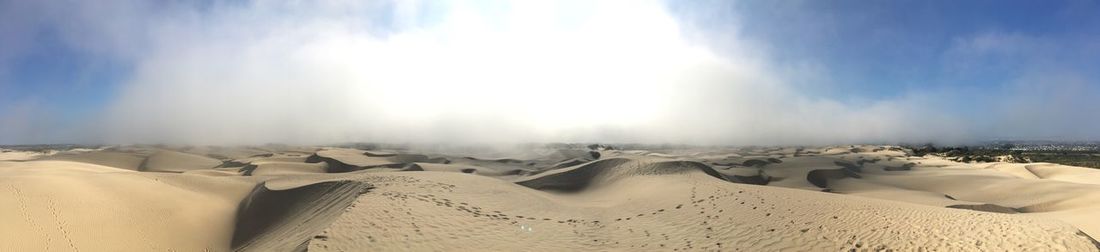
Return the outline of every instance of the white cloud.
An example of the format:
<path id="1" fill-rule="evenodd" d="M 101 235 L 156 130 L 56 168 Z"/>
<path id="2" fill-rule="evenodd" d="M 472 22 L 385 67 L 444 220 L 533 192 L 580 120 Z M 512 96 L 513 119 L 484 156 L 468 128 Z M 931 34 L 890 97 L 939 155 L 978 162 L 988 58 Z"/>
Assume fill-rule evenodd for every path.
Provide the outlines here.
<path id="1" fill-rule="evenodd" d="M 773 66 L 766 46 L 733 33 L 701 33 L 669 13 L 663 4 L 655 1 L 461 2 L 427 5 L 419 1 L 373 2 L 343 1 L 257 2 L 217 3 L 201 7 L 175 5 L 148 15 L 150 6 L 135 5 L 117 12 L 94 9 L 82 17 L 118 16 L 108 20 L 80 19 L 90 29 L 70 36 L 87 35 L 88 49 L 131 61 L 135 68 L 98 124 L 88 123 L 107 142 L 158 142 L 210 144 L 282 142 L 293 143 L 325 143 L 351 141 L 476 142 L 581 141 L 725 144 L 805 144 L 916 141 L 970 141 L 974 128 L 936 103 L 939 90 L 915 91 L 899 98 L 853 105 L 802 93 L 794 82 L 828 82 L 828 67 L 811 62 L 796 68 Z"/>
<path id="2" fill-rule="evenodd" d="M 917 140 L 935 136 L 951 118 L 926 111 L 908 101 L 882 102 L 863 107 L 806 98 L 790 87 L 770 67 L 760 48 L 736 38 L 725 38 L 721 56 L 691 37 L 706 36 L 683 28 L 657 1 L 543 2 L 515 1 L 502 8 L 489 10 L 477 4 L 451 3 L 436 23 L 421 24 L 402 13 L 424 14 L 414 4 L 396 9 L 399 28 L 381 37 L 371 30 L 373 19 L 341 11 L 355 7 L 297 2 L 288 5 L 267 2 L 248 4 L 153 24 L 152 51 L 138 59 L 136 72 L 111 110 L 112 141 L 136 142 L 159 141 L 192 143 L 381 141 L 472 142 L 569 141 L 669 142 L 720 144 L 779 144 Z M 914 125 L 928 126 L 917 133 L 909 128 Z"/>

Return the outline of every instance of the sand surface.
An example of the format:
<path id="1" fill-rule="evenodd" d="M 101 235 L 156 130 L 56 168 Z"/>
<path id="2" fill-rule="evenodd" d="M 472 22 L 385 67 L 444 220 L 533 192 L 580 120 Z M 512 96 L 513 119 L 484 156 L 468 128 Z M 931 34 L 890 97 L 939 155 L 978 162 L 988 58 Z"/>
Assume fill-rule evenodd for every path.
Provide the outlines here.
<path id="1" fill-rule="evenodd" d="M 86 150 L 25 152 L 12 150 L 0 151 L 0 205 L 0 251 L 440 251 L 704 250 L 709 251 L 963 250 L 980 251 L 1098 251 L 1100 246 L 1093 238 L 1100 232 L 1100 170 L 1051 164 L 961 163 L 932 156 L 916 157 L 904 149 L 887 146 L 847 146 L 816 148 L 696 148 L 615 150 L 602 146 L 559 145 L 502 152 L 308 147 L 276 146 L 244 147 L 156 147 L 128 146 Z"/>

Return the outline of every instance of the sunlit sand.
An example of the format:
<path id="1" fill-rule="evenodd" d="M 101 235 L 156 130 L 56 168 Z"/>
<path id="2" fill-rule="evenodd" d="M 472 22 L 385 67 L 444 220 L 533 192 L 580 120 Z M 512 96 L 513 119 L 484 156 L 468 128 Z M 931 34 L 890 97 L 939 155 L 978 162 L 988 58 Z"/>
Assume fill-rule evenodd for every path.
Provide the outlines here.
<path id="1" fill-rule="evenodd" d="M 813 250 L 1058 250 L 1081 251 L 1099 249 L 1090 235 L 1100 234 L 1100 203 L 1100 170 L 1049 164 L 960 163 L 933 156 L 909 156 L 906 149 L 887 146 L 864 146 L 817 148 L 699 148 L 624 150 L 559 145 L 469 156 L 399 150 L 361 150 L 346 148 L 279 147 L 185 148 L 117 147 L 94 150 L 30 152 L 8 150 L 0 164 L 0 183 L 8 195 L 0 198 L 4 249 L 16 250 L 131 251 L 135 250 L 218 251 L 280 251 L 304 249 L 323 251 L 431 250 Z"/>

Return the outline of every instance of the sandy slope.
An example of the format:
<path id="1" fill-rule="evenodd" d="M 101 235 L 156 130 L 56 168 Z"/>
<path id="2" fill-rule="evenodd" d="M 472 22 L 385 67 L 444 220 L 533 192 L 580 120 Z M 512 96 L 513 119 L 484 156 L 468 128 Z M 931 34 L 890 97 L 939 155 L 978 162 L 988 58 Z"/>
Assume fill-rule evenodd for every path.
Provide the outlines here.
<path id="1" fill-rule="evenodd" d="M 320 230 L 366 188 L 366 184 L 334 178 L 303 178 L 290 183 L 268 177 L 212 176 L 207 173 L 189 173 L 134 172 L 127 163 L 120 163 L 123 167 L 112 167 L 83 162 L 43 160 L 26 162 L 0 161 L 0 189 L 4 193 L 0 200 L 0 216 L 6 221 L 0 228 L 0 251 L 228 251 L 232 250 L 277 251 L 294 249 Z M 175 169 L 186 169 L 195 163 L 195 157 L 186 156 L 161 159 L 158 165 Z"/>
<path id="2" fill-rule="evenodd" d="M 670 162 L 643 159 L 627 161 L 618 165 L 595 164 L 596 173 L 581 167 L 512 184 L 490 178 L 434 172 L 369 174 L 361 179 L 376 186 L 310 244 L 310 249 L 322 251 L 373 250 L 625 250 L 651 249 L 708 250 L 820 250 L 861 249 L 970 248 L 988 250 L 1096 250 L 1095 246 L 1075 228 L 1062 222 L 1021 216 L 932 207 L 800 190 L 729 183 L 687 162 Z M 553 188 L 560 189 L 567 183 L 570 193 L 558 194 L 531 190 L 520 185 L 545 180 L 558 180 Z M 580 172 L 580 177 L 559 175 Z M 577 179 L 588 175 L 590 181 Z"/>
<path id="3" fill-rule="evenodd" d="M 174 151 L 161 150 L 147 157 L 141 166 L 141 171 L 174 172 L 182 172 L 192 170 L 208 169 L 215 168 L 223 163 L 216 159 L 193 154 Z"/>
<path id="4" fill-rule="evenodd" d="M 0 162 L 0 187 L 4 196 L 0 198 L 0 215 L 6 221 L 0 227 L 2 251 L 66 251 L 79 250 L 122 251 L 144 251 L 173 249 L 182 251 L 227 248 L 235 225 L 233 215 L 240 200 L 255 184 L 237 177 L 215 177 L 195 175 L 142 173 L 98 165 L 58 161 Z"/>
<path id="5" fill-rule="evenodd" d="M 142 164 L 145 160 L 148 154 L 109 150 L 109 151 L 84 152 L 74 153 L 60 153 L 39 158 L 41 160 L 53 160 L 70 161 L 84 163 L 95 164 L 129 170 L 138 171 L 142 169 Z"/>
<path id="6" fill-rule="evenodd" d="M 1088 236 L 1100 234 L 1100 190 L 1098 170 L 1047 164 L 959 163 L 935 157 L 912 157 L 899 148 L 876 146 L 848 146 L 824 148 L 773 148 L 598 150 L 559 148 L 514 151 L 517 156 L 465 154 L 453 155 L 339 148 L 265 146 L 261 147 L 118 147 L 89 151 L 8 154 L 2 157 L 20 161 L 0 161 L 0 218 L 7 221 L 0 228 L 0 251 L 80 250 L 87 251 L 139 251 L 160 250 L 193 251 L 285 251 L 307 249 L 321 251 L 474 250 L 512 251 L 517 250 L 736 250 L 757 251 L 912 250 L 921 249 L 1008 251 L 1096 251 L 1100 246 Z"/>

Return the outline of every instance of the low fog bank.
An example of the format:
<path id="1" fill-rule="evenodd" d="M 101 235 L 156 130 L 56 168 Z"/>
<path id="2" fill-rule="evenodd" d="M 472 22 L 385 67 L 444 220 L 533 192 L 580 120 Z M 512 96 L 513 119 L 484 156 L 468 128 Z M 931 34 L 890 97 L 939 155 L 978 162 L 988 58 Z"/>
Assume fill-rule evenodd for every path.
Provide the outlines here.
<path id="1" fill-rule="evenodd" d="M 1099 128 L 1095 81 L 1076 78 L 1051 78 L 1040 71 L 1014 85 L 1015 89 L 971 94 L 950 90 L 914 90 L 893 98 L 856 103 L 804 94 L 788 82 L 816 77 L 776 68 L 759 42 L 729 34 L 712 34 L 684 24 L 679 18 L 691 13 L 671 13 L 662 2 L 650 1 L 563 2 L 556 4 L 516 1 L 503 8 L 484 8 L 476 4 L 452 3 L 436 6 L 403 1 L 360 3 L 306 2 L 284 3 L 266 2 L 218 3 L 207 6 L 175 6 L 167 13 L 117 13 L 123 21 L 145 20 L 147 24 L 135 27 L 117 27 L 127 40 L 110 35 L 100 43 L 136 43 L 132 50 L 116 56 L 133 62 L 133 71 L 104 109 L 91 119 L 62 127 L 34 127 L 50 115 L 4 112 L 2 136 L 10 143 L 30 142 L 224 144 L 382 142 L 428 145 L 442 143 L 497 144 L 547 142 L 662 143 L 713 145 L 806 145 L 909 142 L 964 143 L 996 137 L 1096 137 L 1092 129 Z M 982 107 L 957 108 L 944 99 L 979 99 Z M 90 26 L 113 27 L 111 21 L 88 20 Z"/>
<path id="2" fill-rule="evenodd" d="M 578 142 L 582 141 L 711 144 L 814 144 L 869 141 L 911 141 L 925 139 L 959 139 L 967 136 L 958 119 L 925 107 L 912 98 L 854 106 L 827 100 L 808 99 L 789 87 L 769 67 L 766 56 L 749 41 L 727 39 L 721 56 L 702 43 L 685 38 L 708 36 L 680 25 L 658 2 L 623 2 L 571 6 L 559 12 L 546 12 L 549 6 L 518 1 L 501 14 L 455 3 L 445 14 L 424 14 L 418 5 L 394 8 L 401 20 L 416 20 L 427 15 L 442 20 L 428 23 L 413 21 L 391 28 L 385 36 L 356 24 L 376 21 L 322 6 L 309 6 L 294 13 L 292 22 L 276 22 L 287 15 L 280 5 L 259 4 L 232 8 L 205 17 L 204 22 L 173 19 L 166 24 L 193 36 L 171 33 L 139 64 L 134 77 L 109 112 L 112 142 L 253 143 L 271 141 L 314 143 L 342 141 L 499 143 L 504 142 Z"/>

